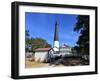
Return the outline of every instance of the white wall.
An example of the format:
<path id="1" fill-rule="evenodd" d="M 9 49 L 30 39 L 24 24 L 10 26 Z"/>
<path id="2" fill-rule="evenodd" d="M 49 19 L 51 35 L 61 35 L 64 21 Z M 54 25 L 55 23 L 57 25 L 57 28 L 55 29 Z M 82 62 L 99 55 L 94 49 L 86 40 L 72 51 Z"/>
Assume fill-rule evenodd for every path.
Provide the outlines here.
<path id="1" fill-rule="evenodd" d="M 14 0 L 2 0 L 0 2 L 0 81 L 12 81 L 14 80 L 10 78 L 10 70 L 11 66 L 10 68 L 11 62 L 10 64 L 11 60 L 11 5 L 10 5 L 12 1 L 14 1 Z M 100 74 L 96 75 L 91 75 L 75 76 L 70 76 L 62 77 L 48 78 L 32 79 L 26 79 L 26 81 L 52 81 L 50 80 L 55 81 L 77 81 L 75 80 L 80 81 L 99 81 L 100 79 Z M 75 4 L 81 5 L 83 4 L 87 5 L 91 5 L 89 6 L 93 5 L 95 6 L 95 5 L 99 6 L 99 10 L 98 8 L 99 11 L 100 9 L 100 8 L 99 4 L 100 6 L 100 0 L 21 0 L 21 1 L 36 1 L 38 2 L 53 3 L 68 4 L 73 4 L 77 5 Z M 100 11 L 99 12 L 98 20 L 100 23 Z M 98 30 L 100 31 L 100 24 L 99 22 Z M 100 58 L 98 59 L 99 61 L 100 62 Z M 99 69 L 100 67 L 100 63 L 99 64 Z M 100 56 L 100 54 L 98 56 L 99 58 Z M 99 51 L 99 54 L 100 53 L 100 49 Z M 18 0 L 15 1 L 20 1 Z M 97 45 L 100 45 L 100 43 L 99 44 Z M 100 46 L 99 46 L 98 47 L 100 48 Z M 100 41 L 100 37 L 99 40 Z M 99 33 L 100 35 L 100 32 Z M 100 70 L 99 71 L 100 73 Z"/>
<path id="2" fill-rule="evenodd" d="M 47 61 L 47 56 L 48 52 L 35 52 L 35 56 L 33 57 L 35 57 L 35 61 L 44 62 L 46 59 Z"/>

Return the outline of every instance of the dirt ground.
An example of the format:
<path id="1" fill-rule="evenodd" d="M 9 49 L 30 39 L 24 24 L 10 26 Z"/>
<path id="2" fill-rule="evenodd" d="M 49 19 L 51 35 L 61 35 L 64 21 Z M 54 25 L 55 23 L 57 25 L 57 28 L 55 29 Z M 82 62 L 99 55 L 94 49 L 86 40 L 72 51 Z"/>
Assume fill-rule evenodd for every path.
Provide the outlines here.
<path id="1" fill-rule="evenodd" d="M 64 62 L 58 65 L 54 65 L 53 67 L 64 66 L 76 66 L 85 65 L 89 65 L 88 62 L 82 61 L 84 60 L 76 59 L 66 59 L 63 61 Z M 25 61 L 25 68 L 35 68 L 48 67 L 52 67 L 48 65 L 50 64 L 48 63 L 35 62 L 35 61 L 31 59 L 31 61 L 28 57 Z"/>
<path id="2" fill-rule="evenodd" d="M 48 65 L 48 63 L 41 63 L 33 61 L 28 61 L 28 60 L 24 63 L 26 63 L 25 66 L 27 68 L 32 68 L 35 67 L 33 68 L 38 67 L 47 67 Z"/>
<path id="3" fill-rule="evenodd" d="M 50 66 L 49 63 L 46 63 L 36 62 L 33 60 L 26 59 L 25 62 L 25 68 L 35 68 L 48 67 L 56 67 L 61 66 L 59 67 L 63 66 L 65 66 L 61 64 L 56 66 Z"/>

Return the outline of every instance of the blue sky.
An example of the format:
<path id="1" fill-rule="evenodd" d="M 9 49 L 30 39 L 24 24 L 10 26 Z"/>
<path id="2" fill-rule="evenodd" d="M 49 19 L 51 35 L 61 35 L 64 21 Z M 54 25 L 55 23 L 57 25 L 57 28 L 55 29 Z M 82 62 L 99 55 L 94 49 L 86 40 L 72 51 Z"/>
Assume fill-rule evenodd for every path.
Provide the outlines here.
<path id="1" fill-rule="evenodd" d="M 54 14 L 42 13 L 38 13 L 26 12 L 25 15 L 25 22 L 26 30 L 29 30 L 30 37 L 37 38 L 35 37 L 40 37 L 46 40 L 49 44 L 53 45 L 54 34 L 55 24 L 57 20 L 58 24 L 59 38 L 60 45 L 64 43 L 66 43 L 68 45 L 72 47 L 75 46 L 78 39 L 79 33 L 73 31 L 74 27 L 75 27 L 75 23 L 78 21 L 76 19 L 77 15 L 63 14 Z"/>

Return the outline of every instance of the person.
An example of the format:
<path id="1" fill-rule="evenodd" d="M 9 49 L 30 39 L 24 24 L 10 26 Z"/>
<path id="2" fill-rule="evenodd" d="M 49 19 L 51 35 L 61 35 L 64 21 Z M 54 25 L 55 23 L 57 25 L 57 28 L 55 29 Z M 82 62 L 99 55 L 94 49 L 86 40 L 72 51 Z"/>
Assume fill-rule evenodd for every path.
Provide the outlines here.
<path id="1" fill-rule="evenodd" d="M 49 53 L 48 53 L 49 65 L 53 65 L 55 61 L 54 50 L 52 49 L 50 49 Z"/>

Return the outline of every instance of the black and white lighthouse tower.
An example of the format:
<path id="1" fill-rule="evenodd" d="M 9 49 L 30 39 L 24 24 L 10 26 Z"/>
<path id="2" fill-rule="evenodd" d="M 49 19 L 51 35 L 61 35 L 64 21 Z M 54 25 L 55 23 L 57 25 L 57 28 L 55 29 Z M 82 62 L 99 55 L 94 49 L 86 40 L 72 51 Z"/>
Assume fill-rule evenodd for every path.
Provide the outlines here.
<path id="1" fill-rule="evenodd" d="M 55 26 L 54 39 L 54 48 L 53 46 L 54 51 L 59 51 L 59 43 L 58 30 L 58 24 L 57 20 Z"/>

